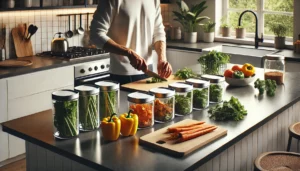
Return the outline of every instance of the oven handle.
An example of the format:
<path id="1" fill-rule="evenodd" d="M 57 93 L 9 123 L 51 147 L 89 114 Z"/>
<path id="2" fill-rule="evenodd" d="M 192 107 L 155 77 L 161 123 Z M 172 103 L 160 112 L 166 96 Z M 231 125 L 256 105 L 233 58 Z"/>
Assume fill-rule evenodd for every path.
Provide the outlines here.
<path id="1" fill-rule="evenodd" d="M 100 76 L 87 79 L 85 79 L 81 81 L 83 83 L 97 80 L 106 78 L 110 77 L 110 74 L 108 74 Z"/>

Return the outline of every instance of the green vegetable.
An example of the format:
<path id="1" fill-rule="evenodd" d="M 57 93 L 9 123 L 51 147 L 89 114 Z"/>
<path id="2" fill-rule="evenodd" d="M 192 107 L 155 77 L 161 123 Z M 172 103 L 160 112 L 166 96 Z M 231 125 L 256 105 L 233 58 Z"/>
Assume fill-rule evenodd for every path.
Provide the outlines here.
<path id="1" fill-rule="evenodd" d="M 265 90 L 265 81 L 264 80 L 260 80 L 259 77 L 254 83 L 254 87 L 258 89 L 259 91 L 259 95 L 263 95 Z"/>
<path id="2" fill-rule="evenodd" d="M 274 96 L 275 94 L 275 90 L 276 92 L 277 85 L 275 80 L 267 79 L 266 81 L 265 79 L 266 91 L 267 95 L 270 96 Z"/>
<path id="3" fill-rule="evenodd" d="M 100 119 L 102 122 L 103 118 L 111 116 L 113 113 L 117 113 L 118 107 L 118 91 L 100 91 L 99 95 L 100 111 Z"/>
<path id="4" fill-rule="evenodd" d="M 185 79 L 194 78 L 198 76 L 190 69 L 186 67 L 182 69 L 180 69 L 175 73 L 175 77 L 176 77 L 183 80 Z"/>
<path id="5" fill-rule="evenodd" d="M 145 82 L 149 84 L 150 83 L 157 83 L 165 81 L 159 78 L 152 77 L 151 80 L 148 80 Z"/>
<path id="6" fill-rule="evenodd" d="M 182 95 L 175 95 L 175 112 L 176 114 L 185 115 L 191 113 L 192 109 L 191 107 L 192 107 L 191 105 L 192 101 L 191 97 Z"/>
<path id="7" fill-rule="evenodd" d="M 233 78 L 237 78 L 241 79 L 245 77 L 243 72 L 238 70 L 236 70 L 235 72 L 234 70 L 233 77 Z"/>
<path id="8" fill-rule="evenodd" d="M 79 101 L 79 118 L 80 128 L 83 130 L 93 130 L 98 128 L 99 127 L 99 123 L 98 104 L 98 99 L 97 95 L 92 95 L 90 96 L 80 96 Z"/>
<path id="9" fill-rule="evenodd" d="M 193 108 L 200 109 L 206 108 L 207 107 L 209 102 L 208 101 L 209 91 L 208 93 L 208 88 L 203 88 L 205 89 L 194 89 L 193 92 Z M 190 98 L 191 94 L 191 93 L 189 93 L 188 95 Z"/>
<path id="10" fill-rule="evenodd" d="M 78 123 L 78 101 L 76 100 L 72 101 L 66 101 L 62 102 L 60 101 L 56 101 L 54 104 L 55 115 L 54 116 L 54 125 L 59 133 L 59 137 L 67 138 L 70 137 L 76 136 L 79 134 Z"/>
<path id="11" fill-rule="evenodd" d="M 247 115 L 247 110 L 245 110 L 243 105 L 241 105 L 241 104 L 237 98 L 233 97 L 230 97 L 232 98 L 228 101 L 224 101 L 223 105 L 219 105 L 219 104 L 214 107 L 213 107 L 207 112 L 211 115 L 209 117 L 214 120 L 221 121 L 231 120 L 238 121 L 244 119 L 244 116 Z"/>
<path id="12" fill-rule="evenodd" d="M 215 84 L 211 84 L 210 87 L 209 98 L 211 102 L 220 102 L 222 101 L 223 93 L 223 89 L 221 85 Z"/>
<path id="13" fill-rule="evenodd" d="M 223 69 L 226 69 L 225 64 L 227 64 L 229 62 L 230 58 L 231 57 L 227 54 L 220 52 L 218 52 L 213 50 L 207 54 L 200 57 L 198 60 L 201 66 L 202 74 L 220 75 L 223 75 Z"/>

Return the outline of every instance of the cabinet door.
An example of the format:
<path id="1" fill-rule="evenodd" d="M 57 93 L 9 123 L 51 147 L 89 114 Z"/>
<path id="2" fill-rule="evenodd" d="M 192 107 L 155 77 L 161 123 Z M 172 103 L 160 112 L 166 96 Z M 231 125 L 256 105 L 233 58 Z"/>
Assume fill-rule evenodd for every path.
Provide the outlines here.
<path id="1" fill-rule="evenodd" d="M 5 79 L 1 79 L 3 80 L 0 80 L 0 123 L 7 121 L 7 81 Z"/>
<path id="2" fill-rule="evenodd" d="M 0 162 L 5 160 L 8 159 L 9 155 L 9 150 L 8 146 L 9 148 L 8 141 L 8 134 L 2 131 L 2 127 L 0 124 Z"/>
<path id="3" fill-rule="evenodd" d="M 292 61 L 294 62 L 290 61 L 286 61 L 286 72 L 300 72 L 300 62 L 296 62 Z"/>

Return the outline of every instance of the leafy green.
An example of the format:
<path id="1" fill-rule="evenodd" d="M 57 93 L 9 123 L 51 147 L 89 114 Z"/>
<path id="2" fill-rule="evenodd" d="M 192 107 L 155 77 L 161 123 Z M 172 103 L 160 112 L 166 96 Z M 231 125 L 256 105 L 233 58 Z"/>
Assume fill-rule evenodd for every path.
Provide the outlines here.
<path id="1" fill-rule="evenodd" d="M 98 128 L 99 127 L 99 123 L 98 104 L 98 96 L 96 95 L 92 95 L 90 96 L 80 96 L 79 101 L 79 118 L 80 128 L 83 130 L 93 130 Z"/>
<path id="2" fill-rule="evenodd" d="M 208 101 L 209 91 L 208 93 L 208 88 L 203 88 L 205 89 L 194 89 L 193 92 L 193 107 L 197 109 L 202 109 L 207 107 L 209 102 Z M 188 95 L 190 98 L 191 94 L 191 93 L 189 93 Z"/>
<path id="3" fill-rule="evenodd" d="M 224 74 L 222 73 L 221 73 L 224 66 L 226 64 L 230 61 L 230 55 L 220 52 L 213 50 L 207 54 L 202 56 L 198 59 L 198 63 L 199 62 L 201 66 L 202 74 L 220 75 Z"/>
<path id="4" fill-rule="evenodd" d="M 146 83 L 150 84 L 151 83 L 157 83 L 165 81 L 159 78 L 152 77 L 151 80 L 147 80 Z"/>
<path id="5" fill-rule="evenodd" d="M 263 95 L 265 90 L 265 81 L 264 80 L 260 80 L 259 77 L 254 83 L 254 87 L 258 89 L 259 91 L 259 95 Z"/>
<path id="6" fill-rule="evenodd" d="M 196 73 L 193 72 L 192 69 L 186 67 L 182 69 L 180 69 L 175 73 L 175 77 L 179 78 L 180 79 L 184 79 L 195 78 L 197 77 Z"/>
<path id="7" fill-rule="evenodd" d="M 274 96 L 276 91 L 277 85 L 275 80 L 267 79 L 266 81 L 265 79 L 266 91 L 267 95 L 270 96 Z"/>
<path id="8" fill-rule="evenodd" d="M 230 100 L 228 101 L 224 101 L 223 105 L 219 105 L 219 104 L 214 107 L 213 107 L 207 112 L 211 115 L 209 117 L 214 120 L 221 121 L 231 120 L 238 121 L 244 119 L 245 115 L 247 115 L 247 109 L 246 111 L 243 105 L 242 106 L 238 99 L 232 96 Z"/>
<path id="9" fill-rule="evenodd" d="M 221 85 L 215 84 L 211 84 L 210 87 L 209 98 L 211 102 L 221 102 L 223 97 L 223 89 Z"/>
<path id="10" fill-rule="evenodd" d="M 192 103 L 191 101 L 191 97 L 182 95 L 175 95 L 175 112 L 176 114 L 185 115 L 191 113 L 192 109 L 191 108 Z"/>

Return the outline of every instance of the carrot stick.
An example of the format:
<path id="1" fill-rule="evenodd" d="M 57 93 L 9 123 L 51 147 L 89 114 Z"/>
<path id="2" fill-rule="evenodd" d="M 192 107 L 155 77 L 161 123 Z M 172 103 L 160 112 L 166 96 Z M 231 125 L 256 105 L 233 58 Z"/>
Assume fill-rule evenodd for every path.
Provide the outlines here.
<path id="1" fill-rule="evenodd" d="M 195 127 L 197 126 L 193 127 L 190 127 L 194 129 L 184 130 L 186 131 L 176 132 L 172 133 L 170 137 L 173 138 L 178 138 L 185 134 L 190 134 L 200 131 L 214 127 L 213 125 L 203 125 L 199 126 Z"/>
<path id="2" fill-rule="evenodd" d="M 192 127 L 198 125 L 204 124 L 206 122 L 200 121 L 195 123 L 183 125 L 179 126 L 173 127 L 168 128 L 168 132 L 171 133 L 172 132 L 176 132 L 177 130 L 177 129 L 181 128 L 185 128 Z"/>
<path id="3" fill-rule="evenodd" d="M 195 132 L 191 134 L 183 134 L 181 138 L 177 141 L 178 143 L 186 141 L 191 139 L 196 138 L 200 136 L 204 135 L 213 131 L 218 128 L 216 127 L 211 127 L 213 128 L 206 129 L 201 131 Z"/>

